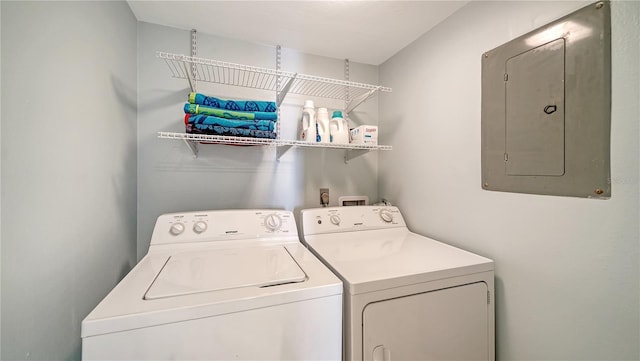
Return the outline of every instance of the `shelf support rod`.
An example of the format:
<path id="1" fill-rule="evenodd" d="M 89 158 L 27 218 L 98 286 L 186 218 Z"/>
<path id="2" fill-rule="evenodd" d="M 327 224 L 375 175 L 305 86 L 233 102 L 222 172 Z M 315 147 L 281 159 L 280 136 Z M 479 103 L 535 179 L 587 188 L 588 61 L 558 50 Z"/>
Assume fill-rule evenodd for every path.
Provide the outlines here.
<path id="1" fill-rule="evenodd" d="M 276 82 L 276 101 L 277 105 L 276 110 L 276 137 L 279 139 L 281 135 L 280 128 L 281 130 L 281 114 L 280 105 L 282 101 L 281 98 L 281 93 L 280 89 L 282 80 L 282 77 L 280 73 L 281 67 L 281 46 L 277 44 L 276 49 L 276 69 L 277 73 Z"/>
<path id="2" fill-rule="evenodd" d="M 197 158 L 198 154 L 198 151 L 197 144 L 193 141 L 187 139 L 183 139 L 187 146 L 189 147 L 193 154 L 194 159 Z"/>
<path id="3" fill-rule="evenodd" d="M 345 88 L 345 94 L 344 107 L 345 111 L 343 115 L 343 116 L 346 121 L 347 130 L 348 129 L 350 129 L 350 125 L 349 112 L 347 112 L 347 109 L 350 102 L 350 95 L 349 88 L 347 85 Z M 350 63 L 348 58 L 345 58 L 344 71 L 344 80 L 348 82 L 350 79 Z"/>
<path id="4" fill-rule="evenodd" d="M 192 28 L 191 33 L 191 47 L 190 51 L 191 55 L 192 58 L 196 57 L 197 53 L 197 30 Z M 193 63 L 191 65 L 191 70 L 189 78 L 189 83 L 193 92 L 196 92 L 196 76 L 197 72 L 196 65 L 197 64 Z"/>
<path id="5" fill-rule="evenodd" d="M 350 160 L 351 160 L 367 153 L 371 150 L 369 149 L 348 149 L 345 151 L 345 155 L 344 160 L 346 165 Z"/>
<path id="6" fill-rule="evenodd" d="M 366 93 L 357 98 L 353 99 L 353 102 L 349 102 L 351 103 L 347 106 L 346 113 L 348 114 L 373 95 L 373 94 L 381 89 L 381 86 L 377 86 Z"/>
<path id="7" fill-rule="evenodd" d="M 281 157 L 290 149 L 291 149 L 292 145 L 283 145 L 281 146 L 277 146 L 276 154 L 277 156 L 276 158 L 279 163 Z"/>
<path id="8" fill-rule="evenodd" d="M 281 74 L 281 46 L 277 44 L 276 49 L 276 69 L 277 73 L 276 84 L 276 100 L 278 116 L 278 119 L 280 119 L 280 106 L 284 100 L 293 84 L 293 80 L 297 77 L 297 73 L 291 78 L 287 80 L 283 87 L 282 85 L 283 77 Z"/>
<path id="9" fill-rule="evenodd" d="M 345 59 L 344 68 L 344 80 L 348 82 L 350 77 L 350 71 L 349 66 L 350 68 L 350 63 L 348 58 Z M 344 109 L 346 110 L 349 104 L 350 100 L 349 87 L 345 85 L 345 92 Z"/>

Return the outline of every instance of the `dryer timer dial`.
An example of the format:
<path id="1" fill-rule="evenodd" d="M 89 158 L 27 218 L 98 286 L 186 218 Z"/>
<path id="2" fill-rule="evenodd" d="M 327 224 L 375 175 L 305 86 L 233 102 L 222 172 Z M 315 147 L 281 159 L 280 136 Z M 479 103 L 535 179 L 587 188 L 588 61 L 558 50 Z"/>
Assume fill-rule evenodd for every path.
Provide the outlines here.
<path id="1" fill-rule="evenodd" d="M 393 216 L 392 212 L 386 209 L 381 209 L 383 210 L 380 210 L 379 214 L 382 220 L 386 223 L 391 223 L 393 220 Z"/>

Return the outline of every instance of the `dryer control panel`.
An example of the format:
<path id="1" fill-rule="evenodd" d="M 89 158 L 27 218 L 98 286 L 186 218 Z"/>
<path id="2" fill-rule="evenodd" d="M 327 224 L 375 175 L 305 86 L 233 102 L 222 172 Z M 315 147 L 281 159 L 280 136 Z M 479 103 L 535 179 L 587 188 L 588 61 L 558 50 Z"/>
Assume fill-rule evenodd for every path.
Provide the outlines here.
<path id="1" fill-rule="evenodd" d="M 333 207 L 310 209 L 302 210 L 302 228 L 305 235 L 378 229 L 391 228 L 406 227 L 404 220 L 398 208 L 391 206 L 356 206 L 352 207 Z"/>
<path id="2" fill-rule="evenodd" d="M 296 240 L 298 236 L 295 220 L 292 212 L 281 210 L 257 209 L 259 210 L 232 210 L 210 211 L 175 213 L 161 215 L 156 221 L 150 245 L 192 242 L 219 241 L 232 240 L 286 238 L 291 237 Z"/>

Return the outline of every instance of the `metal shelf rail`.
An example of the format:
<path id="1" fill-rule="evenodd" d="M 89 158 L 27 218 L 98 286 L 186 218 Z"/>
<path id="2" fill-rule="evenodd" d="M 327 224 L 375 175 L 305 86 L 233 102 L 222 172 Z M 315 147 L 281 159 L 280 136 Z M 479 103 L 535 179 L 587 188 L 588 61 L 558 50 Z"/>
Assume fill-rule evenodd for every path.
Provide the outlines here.
<path id="1" fill-rule="evenodd" d="M 345 149 L 345 162 L 370 151 L 375 150 L 391 150 L 392 146 L 384 145 L 356 144 L 317 143 L 294 140 L 270 139 L 213 135 L 172 132 L 158 132 L 158 137 L 166 139 L 179 139 L 184 140 L 191 149 L 195 157 L 197 157 L 197 148 L 194 143 L 196 142 L 205 143 L 216 143 L 228 145 L 245 145 L 268 146 L 273 146 L 277 147 L 277 160 L 289 150 L 293 147 L 324 148 Z"/>

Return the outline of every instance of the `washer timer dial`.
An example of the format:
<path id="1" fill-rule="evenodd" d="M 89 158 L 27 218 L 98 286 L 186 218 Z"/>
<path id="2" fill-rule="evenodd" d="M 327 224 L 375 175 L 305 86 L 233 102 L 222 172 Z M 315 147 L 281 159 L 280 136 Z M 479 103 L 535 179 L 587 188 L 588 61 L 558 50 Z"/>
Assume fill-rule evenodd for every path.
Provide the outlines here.
<path id="1" fill-rule="evenodd" d="M 279 230 L 282 225 L 282 220 L 280 216 L 277 214 L 273 213 L 266 216 L 264 222 L 264 226 L 270 231 L 275 231 Z"/>
<path id="2" fill-rule="evenodd" d="M 169 233 L 175 236 L 179 235 L 184 232 L 185 228 L 185 227 L 183 223 L 176 222 L 178 223 L 174 223 L 170 226 Z"/>

